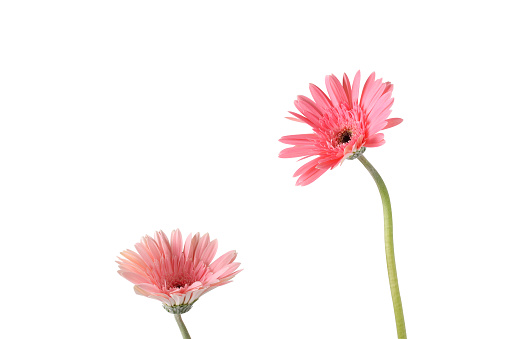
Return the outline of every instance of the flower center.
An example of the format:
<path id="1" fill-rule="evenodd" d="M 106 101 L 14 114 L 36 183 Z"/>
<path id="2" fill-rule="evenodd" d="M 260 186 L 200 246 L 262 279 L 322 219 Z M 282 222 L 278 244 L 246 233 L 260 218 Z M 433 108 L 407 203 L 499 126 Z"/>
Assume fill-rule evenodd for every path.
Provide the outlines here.
<path id="1" fill-rule="evenodd" d="M 192 277 L 188 274 L 177 274 L 179 275 L 169 276 L 166 280 L 166 287 L 170 289 L 171 288 L 181 288 L 186 286 L 187 285 L 191 285 L 194 281 Z"/>
<path id="2" fill-rule="evenodd" d="M 343 130 L 342 132 L 338 133 L 337 138 L 337 143 L 339 144 L 343 144 L 348 143 L 351 139 L 352 135 L 352 131 L 350 130 Z"/>

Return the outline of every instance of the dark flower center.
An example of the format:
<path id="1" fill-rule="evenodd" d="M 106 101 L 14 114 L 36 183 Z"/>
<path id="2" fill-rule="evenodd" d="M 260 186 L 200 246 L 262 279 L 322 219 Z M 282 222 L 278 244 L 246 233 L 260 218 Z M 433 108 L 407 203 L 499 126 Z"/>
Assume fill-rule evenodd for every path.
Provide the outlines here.
<path id="1" fill-rule="evenodd" d="M 342 144 L 347 143 L 351 140 L 352 132 L 349 130 L 344 130 L 337 135 L 337 140 L 338 144 Z"/>

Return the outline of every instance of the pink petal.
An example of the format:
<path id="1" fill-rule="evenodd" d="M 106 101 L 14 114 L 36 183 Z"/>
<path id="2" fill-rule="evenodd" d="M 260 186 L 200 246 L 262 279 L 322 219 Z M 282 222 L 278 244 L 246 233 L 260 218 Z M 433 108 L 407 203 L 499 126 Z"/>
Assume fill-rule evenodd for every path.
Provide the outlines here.
<path id="1" fill-rule="evenodd" d="M 360 80 L 360 69 L 356 74 L 353 81 L 352 90 L 352 103 L 357 103 L 358 101 L 359 94 Z"/>
<path id="2" fill-rule="evenodd" d="M 201 287 L 203 285 L 200 281 L 196 281 L 198 282 L 194 282 L 191 286 L 190 284 L 189 289 L 195 289 Z"/>
<path id="3" fill-rule="evenodd" d="M 170 244 L 166 235 L 161 231 L 157 232 L 156 233 L 155 238 L 159 247 L 164 255 L 165 258 L 169 258 L 172 257 Z"/>
<path id="4" fill-rule="evenodd" d="M 298 98 L 300 104 L 307 110 L 313 113 L 313 115 L 317 118 L 321 118 L 323 114 L 322 113 L 320 109 L 316 104 L 315 102 L 305 96 L 298 95 L 300 96 L 296 97 Z"/>
<path id="5" fill-rule="evenodd" d="M 384 138 L 384 134 L 380 133 L 379 133 L 372 136 L 367 139 L 365 144 L 363 145 L 366 147 L 376 147 L 384 144 L 385 143 Z"/>
<path id="6" fill-rule="evenodd" d="M 161 252 L 156 242 L 152 237 L 146 236 L 145 239 L 145 243 L 147 248 L 149 249 L 151 257 L 153 258 L 157 258 L 161 256 Z"/>
<path id="7" fill-rule="evenodd" d="M 369 89 L 366 89 L 366 93 L 363 93 L 363 94 L 360 105 L 362 109 L 366 112 L 368 112 L 368 107 L 369 105 L 372 101 L 374 97 L 375 93 L 377 93 L 380 88 L 383 84 L 382 83 L 382 79 L 377 79 L 379 80 L 375 80 L 370 86 Z"/>
<path id="8" fill-rule="evenodd" d="M 120 253 L 123 255 L 126 259 L 135 264 L 143 268 L 146 268 L 147 266 L 143 259 L 142 258 L 139 254 L 131 250 L 127 250 Z"/>
<path id="9" fill-rule="evenodd" d="M 195 252 L 199 242 L 200 238 L 200 234 L 199 232 L 195 234 L 191 240 L 191 242 L 187 259 L 193 261 L 194 259 Z"/>
<path id="10" fill-rule="evenodd" d="M 161 292 L 160 289 L 153 285 L 148 283 L 141 283 L 143 284 L 139 284 L 135 285 L 135 291 L 139 292 L 143 295 L 145 296 L 152 293 L 159 293 Z"/>
<path id="11" fill-rule="evenodd" d="M 394 100 L 391 96 L 392 93 L 389 92 L 384 94 L 380 97 L 372 102 L 373 104 L 371 109 L 366 112 L 368 115 L 370 119 L 376 119 L 381 112 L 388 107 L 390 108 L 391 105 Z"/>
<path id="12" fill-rule="evenodd" d="M 211 242 L 210 243 L 204 251 L 202 255 L 202 260 L 206 265 L 210 265 L 210 264 L 214 257 L 217 251 L 218 247 L 218 243 L 217 239 L 216 239 Z"/>
<path id="13" fill-rule="evenodd" d="M 329 75 L 331 76 L 326 76 L 326 79 L 325 79 L 327 91 L 331 100 L 335 107 L 340 107 L 342 103 L 343 104 L 347 104 L 348 100 L 345 93 L 343 88 L 339 81 L 334 75 Z"/>
<path id="14" fill-rule="evenodd" d="M 367 94 L 371 89 L 371 88 L 373 85 L 375 77 L 375 72 L 372 72 L 366 81 L 364 85 L 360 101 L 360 105 L 363 109 L 365 108 L 364 101 L 365 103 L 365 98 Z"/>
<path id="15" fill-rule="evenodd" d="M 195 265 L 202 259 L 202 255 L 207 246 L 209 245 L 210 241 L 210 237 L 208 233 L 207 233 L 203 236 L 202 236 L 198 243 L 195 253 L 194 257 L 194 261 Z"/>
<path id="16" fill-rule="evenodd" d="M 381 146 L 385 144 L 385 140 L 382 140 L 376 143 L 374 143 L 367 145 L 364 146 L 368 147 L 377 147 Z"/>
<path id="17" fill-rule="evenodd" d="M 319 157 L 308 162 L 302 166 L 295 172 L 293 176 L 296 177 L 309 170 L 312 168 L 315 168 L 318 163 L 320 159 Z"/>
<path id="18" fill-rule="evenodd" d="M 366 112 L 371 112 L 371 111 L 377 102 L 380 98 L 384 89 L 385 89 L 385 84 L 382 84 L 374 94 L 371 100 L 366 109 Z"/>
<path id="19" fill-rule="evenodd" d="M 310 120 L 299 114 L 289 111 L 289 113 L 293 115 L 302 122 L 303 122 L 309 125 L 314 128 L 317 126 L 316 124 L 310 121 Z"/>
<path id="20" fill-rule="evenodd" d="M 327 169 L 322 169 L 312 168 L 306 172 L 301 175 L 298 179 L 296 183 L 297 186 L 305 186 L 311 183 L 317 179 L 327 171 Z"/>
<path id="21" fill-rule="evenodd" d="M 156 293 L 158 294 L 153 294 L 146 296 L 148 297 L 159 301 L 170 306 L 176 305 L 175 304 L 173 300 L 173 299 L 164 294 L 160 293 Z"/>
<path id="22" fill-rule="evenodd" d="M 368 131 L 367 135 L 372 135 L 376 133 L 382 129 L 387 125 L 386 118 L 390 115 L 391 111 L 390 109 L 386 109 L 379 117 L 368 122 L 367 126 L 366 126 Z"/>
<path id="23" fill-rule="evenodd" d="M 175 304 L 178 305 L 179 305 L 183 304 L 185 299 L 185 295 L 172 294 L 171 297 L 175 300 Z"/>
<path id="24" fill-rule="evenodd" d="M 332 159 L 328 160 L 319 162 L 316 166 L 316 168 L 321 169 L 331 169 L 335 167 L 340 162 L 340 158 L 335 157 Z"/>
<path id="25" fill-rule="evenodd" d="M 391 111 L 390 106 L 392 106 L 392 102 L 389 106 L 390 107 L 385 108 L 381 114 L 380 112 L 380 114 L 377 118 L 378 121 L 386 121 L 390 114 L 391 114 L 392 110 Z"/>
<path id="26" fill-rule="evenodd" d="M 171 232 L 171 247 L 173 255 L 179 255 L 182 251 L 182 247 L 183 243 L 182 239 L 182 235 L 179 229 L 177 229 Z"/>
<path id="27" fill-rule="evenodd" d="M 387 125 L 382 129 L 386 129 L 394 127 L 398 125 L 402 122 L 403 122 L 403 119 L 399 118 L 390 118 L 392 119 L 387 119 Z"/>
<path id="28" fill-rule="evenodd" d="M 206 290 L 199 290 L 194 292 L 193 291 L 191 298 L 190 298 L 188 303 L 192 303 L 198 299 L 205 291 Z"/>
<path id="29" fill-rule="evenodd" d="M 316 152 L 316 150 L 314 146 L 305 146 L 299 145 L 293 147 L 287 148 L 282 150 L 279 155 L 280 158 L 288 158 L 306 156 L 310 155 L 314 155 Z"/>
<path id="30" fill-rule="evenodd" d="M 310 84 L 309 88 L 313 98 L 316 103 L 323 108 L 330 108 L 332 107 L 332 103 L 325 93 L 319 88 L 313 84 Z"/>
<path id="31" fill-rule="evenodd" d="M 185 241 L 183 253 L 185 258 L 187 258 L 189 255 L 189 253 L 191 245 L 192 239 L 193 239 L 192 234 L 189 234 Z"/>
<path id="32" fill-rule="evenodd" d="M 385 83 L 386 85 L 385 89 L 383 93 L 384 94 L 388 92 L 392 92 L 393 90 L 393 86 L 394 88 L 393 84 L 390 83 L 392 82 L 387 82 Z"/>
<path id="33" fill-rule="evenodd" d="M 149 251 L 145 246 L 145 245 L 141 243 L 134 244 L 137 251 L 140 255 L 143 260 L 149 267 L 153 267 L 153 260 L 151 256 L 149 255 Z"/>
<path id="34" fill-rule="evenodd" d="M 185 298 L 184 300 L 184 304 L 188 304 L 193 294 L 194 293 L 187 293 Z"/>
<path id="35" fill-rule="evenodd" d="M 222 282 L 224 282 L 233 278 L 234 277 L 243 270 L 241 269 L 242 270 L 238 270 L 225 276 L 220 279 L 221 282 L 219 284 L 215 284 L 215 286 L 222 285 Z"/>
<path id="36" fill-rule="evenodd" d="M 218 279 L 222 279 L 234 272 L 240 265 L 240 263 L 232 263 L 228 265 L 226 270 L 218 277 Z"/>
<path id="37" fill-rule="evenodd" d="M 347 158 L 352 152 L 353 154 L 353 150 L 354 144 L 348 144 L 344 149 L 344 157 L 342 158 Z"/>
<path id="38" fill-rule="evenodd" d="M 220 269 L 234 261 L 237 255 L 236 251 L 232 250 L 224 254 L 218 258 L 210 265 L 210 269 L 214 272 L 215 272 Z"/>
<path id="39" fill-rule="evenodd" d="M 305 122 L 300 119 L 293 117 L 285 117 L 285 118 L 290 120 L 293 121 L 303 123 Z"/>
<path id="40" fill-rule="evenodd" d="M 317 135 L 315 134 L 301 134 L 297 135 L 293 135 L 283 136 L 279 141 L 286 144 L 294 145 L 298 145 L 313 144 L 316 139 L 317 141 Z"/>
<path id="41" fill-rule="evenodd" d="M 352 106 L 352 94 L 351 85 L 348 77 L 346 73 L 344 73 L 343 80 L 343 86 L 346 96 L 348 104 L 348 106 L 351 110 Z"/>
<path id="42" fill-rule="evenodd" d="M 138 274 L 132 272 L 119 270 L 118 273 L 123 277 L 129 281 L 135 284 L 145 283 L 149 283 L 150 281 L 145 277 Z"/>
<path id="43" fill-rule="evenodd" d="M 386 126 L 387 122 L 385 120 L 381 120 L 383 121 L 374 122 L 368 126 L 368 130 L 367 134 L 369 135 L 373 135 L 377 133 L 382 130 Z"/>
<path id="44" fill-rule="evenodd" d="M 302 101 L 296 100 L 294 102 L 295 107 L 314 125 L 319 125 L 319 117 L 318 117 L 312 112 L 305 107 Z"/>

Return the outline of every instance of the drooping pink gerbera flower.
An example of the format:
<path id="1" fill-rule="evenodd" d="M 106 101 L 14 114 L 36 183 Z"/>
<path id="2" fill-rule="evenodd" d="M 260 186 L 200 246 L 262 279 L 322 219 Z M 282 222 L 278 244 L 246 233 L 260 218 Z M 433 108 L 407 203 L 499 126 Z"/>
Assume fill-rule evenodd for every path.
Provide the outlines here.
<path id="1" fill-rule="evenodd" d="M 352 85 L 345 73 L 342 84 L 334 75 L 326 76 L 325 80 L 328 96 L 315 85 L 309 84 L 313 100 L 300 95 L 294 104 L 301 114 L 290 112 L 293 116 L 287 119 L 305 123 L 311 126 L 315 133 L 283 136 L 280 141 L 294 146 L 281 151 L 279 157 L 284 158 L 301 157 L 305 158 L 318 156 L 302 166 L 295 172 L 294 176 L 299 176 L 296 185 L 304 186 L 313 182 L 328 170 L 334 168 L 348 158 L 353 159 L 363 153 L 366 147 L 377 147 L 385 144 L 384 135 L 379 131 L 399 125 L 403 120 L 399 118 L 388 119 L 394 99 L 392 97 L 393 85 L 389 82 L 384 82 L 380 79 L 375 80 L 375 72 L 368 77 L 359 98 L 360 76 L 360 71 L 355 75 Z"/>
<path id="2" fill-rule="evenodd" d="M 208 233 L 201 237 L 199 233 L 194 235 L 190 234 L 183 244 L 181 232 L 177 229 L 173 231 L 169 240 L 163 231 L 155 232 L 155 237 L 145 236 L 135 247 L 138 253 L 128 249 L 120 253 L 126 258 L 119 258 L 119 274 L 131 282 L 135 284 L 134 289 L 137 294 L 161 301 L 168 312 L 175 314 L 185 313 L 191 309 L 193 303 L 204 294 L 219 286 L 229 283 L 233 277 L 242 270 L 237 270 L 241 263 L 233 262 L 238 254 L 234 251 L 227 252 L 212 262 L 218 247 L 217 240 L 210 241 Z"/>

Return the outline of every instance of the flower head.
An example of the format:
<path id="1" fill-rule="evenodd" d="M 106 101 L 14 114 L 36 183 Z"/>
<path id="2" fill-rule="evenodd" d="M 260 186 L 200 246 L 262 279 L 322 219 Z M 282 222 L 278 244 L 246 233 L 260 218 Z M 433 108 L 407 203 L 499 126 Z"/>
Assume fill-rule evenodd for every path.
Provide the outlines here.
<path id="1" fill-rule="evenodd" d="M 334 168 L 348 158 L 354 158 L 364 151 L 366 147 L 377 147 L 385 144 L 384 135 L 379 131 L 399 125 L 403 120 L 399 118 L 388 119 L 394 99 L 392 97 L 393 85 L 389 82 L 382 82 L 382 79 L 375 79 L 375 72 L 369 76 L 359 97 L 360 79 L 360 71 L 355 75 L 352 85 L 345 73 L 342 84 L 334 75 L 326 76 L 325 80 L 328 96 L 315 85 L 310 84 L 310 90 L 313 100 L 301 95 L 294 103 L 301 114 L 290 112 L 293 116 L 287 119 L 305 123 L 312 127 L 313 133 L 308 134 L 290 135 L 282 137 L 280 141 L 294 146 L 281 151 L 279 156 L 283 158 L 302 157 L 302 159 L 317 156 L 302 166 L 295 172 L 294 176 L 299 176 L 296 185 L 304 186 L 313 182 L 328 170 Z"/>
<path id="2" fill-rule="evenodd" d="M 184 313 L 188 311 L 194 302 L 204 294 L 219 286 L 229 283 L 234 276 L 240 272 L 239 267 L 241 263 L 233 262 L 238 254 L 234 251 L 227 252 L 212 262 L 218 247 L 217 240 L 210 241 L 208 233 L 201 237 L 199 233 L 194 235 L 190 234 L 183 244 L 181 232 L 177 229 L 172 231 L 170 241 L 163 231 L 156 232 L 154 238 L 147 236 L 143 237 L 140 242 L 135 245 L 137 252 L 130 250 L 120 252 L 124 258 L 119 258 L 119 274 L 131 282 L 135 284 L 134 289 L 137 294 L 162 301 L 164 309 L 171 313 Z"/>

